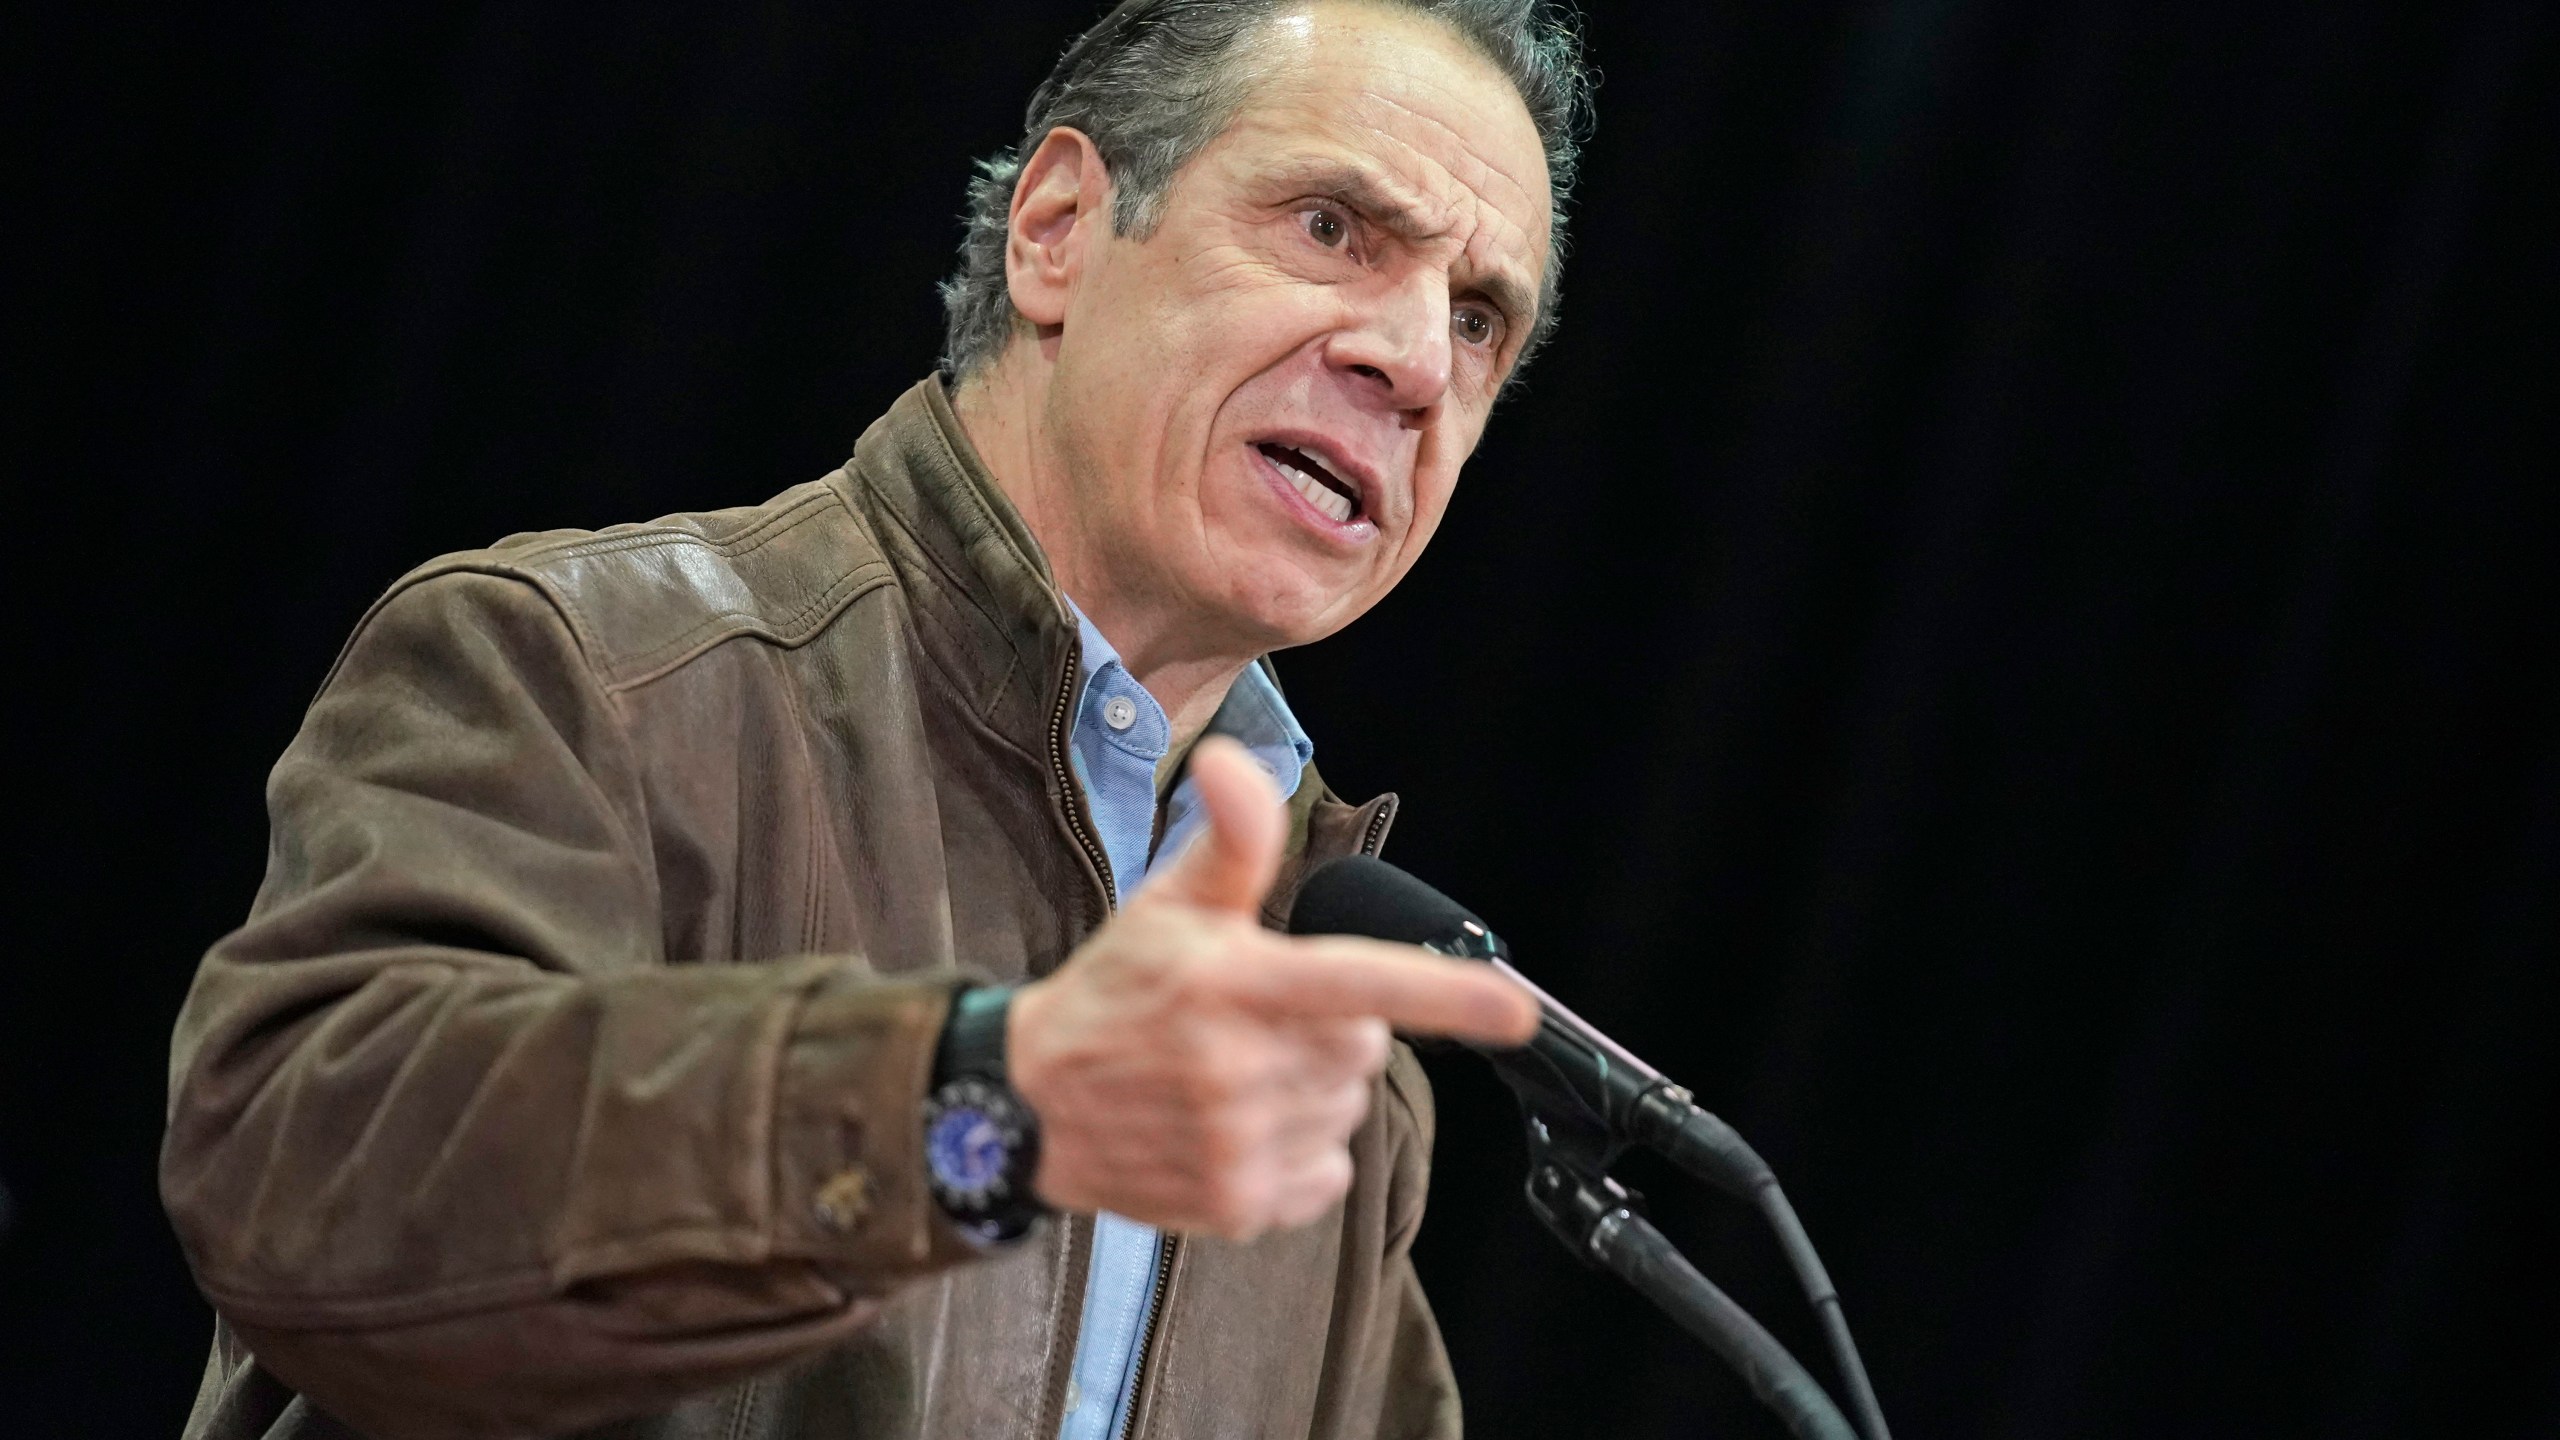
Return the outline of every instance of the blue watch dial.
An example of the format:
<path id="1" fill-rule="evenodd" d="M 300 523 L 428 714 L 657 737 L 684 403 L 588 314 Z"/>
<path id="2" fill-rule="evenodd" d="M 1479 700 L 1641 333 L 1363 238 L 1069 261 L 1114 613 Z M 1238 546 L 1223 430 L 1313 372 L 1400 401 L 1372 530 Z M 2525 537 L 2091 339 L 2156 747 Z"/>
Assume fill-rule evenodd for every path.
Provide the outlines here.
<path id="1" fill-rule="evenodd" d="M 985 1109 L 964 1103 L 943 1110 L 932 1122 L 926 1137 L 927 1158 L 939 1187 L 957 1197 L 980 1200 L 998 1188 L 1006 1173 L 1013 1146 L 1004 1126 Z"/>
<path id="2" fill-rule="evenodd" d="M 928 1190 L 948 1216 L 988 1240 L 1006 1240 L 1023 1234 L 1043 1210 L 1031 1193 L 1031 1176 L 1036 1168 L 1039 1145 L 1036 1116 L 1001 1082 L 981 1076 L 965 1076 L 945 1083 L 929 1097 L 924 1108 L 923 1136 Z"/>

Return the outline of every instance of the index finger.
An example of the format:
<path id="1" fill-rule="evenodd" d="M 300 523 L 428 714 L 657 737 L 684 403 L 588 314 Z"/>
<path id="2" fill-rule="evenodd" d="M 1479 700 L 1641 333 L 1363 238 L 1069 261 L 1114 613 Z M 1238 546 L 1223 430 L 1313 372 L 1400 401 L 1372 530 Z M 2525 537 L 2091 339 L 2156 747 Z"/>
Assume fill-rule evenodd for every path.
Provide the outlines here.
<path id="1" fill-rule="evenodd" d="M 1272 961 L 1241 967 L 1233 977 L 1247 1002 L 1274 1013 L 1313 1018 L 1375 1016 L 1402 1031 L 1498 1046 L 1523 1045 L 1538 1029 L 1539 1004 L 1525 989 L 1483 963 L 1437 956 L 1419 947 L 1356 937 L 1331 936 L 1289 939 Z"/>

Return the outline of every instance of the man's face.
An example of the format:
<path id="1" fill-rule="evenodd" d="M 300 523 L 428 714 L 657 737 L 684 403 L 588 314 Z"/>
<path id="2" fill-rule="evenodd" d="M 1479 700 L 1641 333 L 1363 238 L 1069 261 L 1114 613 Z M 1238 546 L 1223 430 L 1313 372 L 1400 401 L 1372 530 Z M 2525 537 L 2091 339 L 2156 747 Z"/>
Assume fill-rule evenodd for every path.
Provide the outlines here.
<path id="1" fill-rule="evenodd" d="M 1203 648 L 1273 649 L 1320 639 L 1365 612 L 1404 575 L 1430 539 L 1533 321 L 1549 239 L 1548 179 L 1539 135 L 1505 77 L 1460 40 L 1423 16 L 1354 4 L 1322 4 L 1272 21 L 1252 48 L 1259 78 L 1232 125 L 1176 175 L 1158 227 L 1144 242 L 1108 235 L 1089 252 L 1053 341 L 1056 368 L 1042 425 L 1074 493 L 1079 538 L 1120 595 L 1191 619 Z"/>

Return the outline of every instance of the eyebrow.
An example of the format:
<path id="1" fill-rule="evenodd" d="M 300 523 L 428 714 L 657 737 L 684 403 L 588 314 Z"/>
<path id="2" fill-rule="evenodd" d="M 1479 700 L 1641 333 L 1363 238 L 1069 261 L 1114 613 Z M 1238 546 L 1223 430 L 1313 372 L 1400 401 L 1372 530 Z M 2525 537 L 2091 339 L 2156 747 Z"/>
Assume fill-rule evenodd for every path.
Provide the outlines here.
<path id="1" fill-rule="evenodd" d="M 1298 193 L 1322 196 L 1357 212 L 1363 219 L 1411 243 L 1429 239 L 1436 232 L 1419 207 L 1364 168 L 1335 162 L 1281 168 L 1275 177 Z M 1479 275 L 1471 287 L 1500 308 L 1523 333 L 1534 323 L 1539 308 L 1537 292 L 1505 268 L 1496 268 Z"/>

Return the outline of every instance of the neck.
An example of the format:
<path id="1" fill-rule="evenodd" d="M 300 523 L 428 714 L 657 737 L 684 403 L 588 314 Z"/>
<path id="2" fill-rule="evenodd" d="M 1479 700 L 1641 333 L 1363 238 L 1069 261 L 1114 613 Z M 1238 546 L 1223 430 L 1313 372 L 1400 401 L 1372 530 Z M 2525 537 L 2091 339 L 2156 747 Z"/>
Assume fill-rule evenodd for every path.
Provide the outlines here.
<path id="1" fill-rule="evenodd" d="M 959 383 L 952 396 L 953 409 L 975 451 L 1042 547 L 1058 585 L 1111 644 L 1131 674 L 1167 713 L 1177 753 L 1205 729 L 1243 668 L 1257 657 L 1202 640 L 1213 629 L 1108 562 L 1107 536 L 1097 533 L 1100 520 L 1077 503 L 1066 467 L 1043 422 L 1050 378 L 1046 358 L 1035 346 L 1018 343 Z"/>

